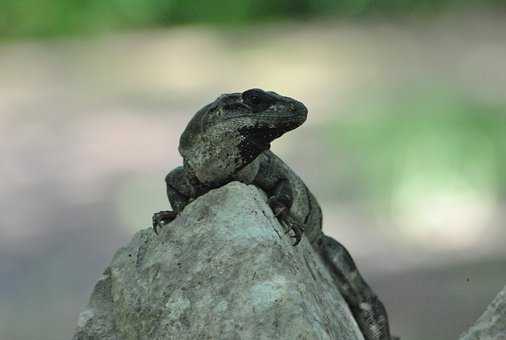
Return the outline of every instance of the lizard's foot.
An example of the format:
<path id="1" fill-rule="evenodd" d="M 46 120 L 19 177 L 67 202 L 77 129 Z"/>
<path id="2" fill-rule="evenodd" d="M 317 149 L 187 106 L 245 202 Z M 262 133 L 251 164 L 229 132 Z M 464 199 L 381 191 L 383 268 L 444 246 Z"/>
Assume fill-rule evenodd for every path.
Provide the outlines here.
<path id="1" fill-rule="evenodd" d="M 285 234 L 289 234 L 291 230 L 293 233 L 293 235 L 288 235 L 296 240 L 295 241 L 292 245 L 295 246 L 300 242 L 304 231 L 304 228 L 299 224 L 293 221 L 293 219 L 289 218 L 290 219 L 285 219 L 284 221 L 288 226 L 289 227 Z"/>
<path id="2" fill-rule="evenodd" d="M 158 235 L 159 231 L 159 228 L 169 223 L 175 219 L 177 215 L 177 213 L 173 211 L 160 211 L 160 212 L 153 214 L 152 221 L 153 228 L 154 232 Z"/>
<path id="3" fill-rule="evenodd" d="M 269 198 L 268 203 L 272 210 L 274 214 L 284 225 L 288 227 L 285 233 L 286 235 L 292 231 L 291 237 L 295 239 L 293 246 L 296 246 L 300 241 L 302 237 L 303 231 L 304 233 L 304 228 L 292 218 L 289 214 L 289 210 L 285 204 L 279 199 L 275 196 Z"/>

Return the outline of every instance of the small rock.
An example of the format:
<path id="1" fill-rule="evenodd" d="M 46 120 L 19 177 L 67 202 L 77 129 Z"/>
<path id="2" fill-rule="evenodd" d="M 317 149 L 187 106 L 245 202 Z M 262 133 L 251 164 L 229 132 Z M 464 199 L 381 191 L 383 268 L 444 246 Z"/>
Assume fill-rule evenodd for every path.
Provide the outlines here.
<path id="1" fill-rule="evenodd" d="M 461 336 L 460 340 L 506 340 L 506 286 L 502 290 L 487 308 L 484 313 L 466 333 Z"/>

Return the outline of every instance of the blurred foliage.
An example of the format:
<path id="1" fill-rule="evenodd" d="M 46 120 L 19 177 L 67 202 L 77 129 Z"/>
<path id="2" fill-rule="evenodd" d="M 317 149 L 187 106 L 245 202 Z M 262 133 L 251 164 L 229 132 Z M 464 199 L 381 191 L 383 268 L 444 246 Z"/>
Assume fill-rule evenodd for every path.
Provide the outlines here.
<path id="1" fill-rule="evenodd" d="M 424 13 L 436 13 L 444 8 L 463 7 L 464 3 L 456 0 L 385 0 L 381 1 L 365 0 L 222 0 L 208 1 L 162 0 L 143 1 L 139 0 L 19 0 L 1 0 L 0 5 L 0 37 L 52 36 L 100 32 L 121 29 L 147 28 L 192 23 L 238 24 L 281 19 L 301 19 L 315 17 L 342 17 L 372 15 L 387 15 L 405 13 L 411 14 Z M 466 6 L 501 6 L 505 3 L 500 0 L 471 0 L 465 2 Z"/>
<path id="2" fill-rule="evenodd" d="M 408 187 L 411 192 L 405 192 L 403 197 L 413 197 L 427 195 L 434 191 L 477 195 L 495 200 L 506 197 L 506 127 L 506 105 L 493 105 L 473 100 L 463 95 L 449 94 L 447 91 L 426 90 L 405 92 L 400 91 L 394 96 L 380 96 L 377 100 L 361 101 L 346 108 L 346 112 L 352 112 L 350 116 L 339 115 L 327 132 L 327 137 L 333 149 L 346 152 L 345 159 L 352 163 L 349 173 L 342 174 L 349 180 L 343 181 L 343 185 L 350 185 L 349 191 L 343 188 L 343 192 L 354 193 L 358 186 L 360 198 L 369 197 L 377 203 L 382 202 L 388 204 L 388 199 Z"/>

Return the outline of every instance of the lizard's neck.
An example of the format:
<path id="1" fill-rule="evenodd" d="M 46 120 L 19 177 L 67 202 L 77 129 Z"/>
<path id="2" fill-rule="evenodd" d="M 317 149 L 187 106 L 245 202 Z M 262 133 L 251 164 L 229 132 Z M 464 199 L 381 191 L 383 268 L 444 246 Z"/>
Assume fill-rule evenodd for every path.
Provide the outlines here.
<path id="1" fill-rule="evenodd" d="M 267 146 L 253 142 L 243 133 L 237 129 L 216 129 L 208 129 L 205 134 L 196 135 L 191 145 L 180 146 L 180 152 L 185 162 L 185 168 L 197 178 L 200 183 L 210 187 L 218 187 L 234 179 L 239 171 L 240 172 L 257 158 L 260 153 L 262 153 Z"/>
<path id="2" fill-rule="evenodd" d="M 195 171 L 185 160 L 184 163 L 184 167 L 188 180 L 192 186 L 198 193 L 198 195 L 202 195 L 211 189 L 221 186 L 229 182 L 234 181 L 239 181 L 244 183 L 249 184 L 253 183 L 260 169 L 261 161 L 261 154 L 252 161 L 246 164 L 237 170 L 227 178 L 220 182 L 212 182 L 204 183 L 196 176 Z"/>

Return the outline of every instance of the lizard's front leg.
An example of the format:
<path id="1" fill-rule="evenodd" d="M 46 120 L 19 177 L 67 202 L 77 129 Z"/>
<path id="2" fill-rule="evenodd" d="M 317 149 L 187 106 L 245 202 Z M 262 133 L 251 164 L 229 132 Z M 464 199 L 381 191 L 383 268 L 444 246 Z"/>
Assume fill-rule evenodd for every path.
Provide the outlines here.
<path id="1" fill-rule="evenodd" d="M 288 227 L 287 233 L 292 232 L 294 233 L 290 236 L 295 239 L 294 246 L 300 242 L 304 230 L 303 225 L 290 215 L 290 208 L 293 202 L 293 192 L 289 181 L 285 179 L 279 181 L 276 185 L 271 196 L 268 198 L 268 203 L 274 213 L 274 215 Z"/>
<path id="2" fill-rule="evenodd" d="M 191 200 L 195 190 L 193 188 L 187 177 L 183 167 L 180 166 L 169 173 L 165 179 L 168 198 L 173 211 L 161 211 L 154 214 L 152 219 L 154 232 L 158 235 L 159 228 L 173 221 L 183 209 Z"/>

